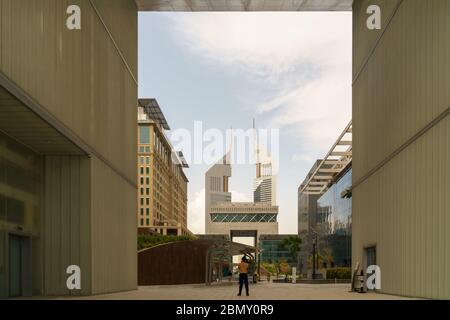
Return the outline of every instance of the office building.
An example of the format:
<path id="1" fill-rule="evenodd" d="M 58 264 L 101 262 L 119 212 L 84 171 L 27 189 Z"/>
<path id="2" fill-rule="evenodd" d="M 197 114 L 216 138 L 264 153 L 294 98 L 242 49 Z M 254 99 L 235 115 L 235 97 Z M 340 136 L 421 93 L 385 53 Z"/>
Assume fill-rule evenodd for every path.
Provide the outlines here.
<path id="1" fill-rule="evenodd" d="M 213 234 L 211 214 L 211 207 L 221 203 L 226 203 L 231 204 L 232 196 L 229 190 L 229 178 L 231 177 L 232 171 L 230 157 L 230 152 L 229 152 L 206 172 L 205 177 L 205 234 Z"/>
<path id="2" fill-rule="evenodd" d="M 188 167 L 181 151 L 174 151 L 164 131 L 171 130 L 158 103 L 155 99 L 140 99 L 138 109 L 138 157 L 137 161 L 138 183 L 138 202 L 137 221 L 140 234 L 189 235 L 190 233 L 187 227 L 187 198 L 188 180 L 183 170 Z"/>
<path id="3" fill-rule="evenodd" d="M 426 1 L 416 0 L 394 1 L 353 1 L 353 118 L 354 128 L 352 242 L 352 263 L 364 266 L 375 264 L 381 268 L 381 292 L 385 293 L 416 297 L 450 299 L 450 279 L 448 275 L 450 268 L 450 154 L 449 149 L 450 133 L 450 97 L 448 88 L 450 56 L 450 3 L 446 0 Z M 374 4 L 379 5 L 382 13 L 382 29 L 370 30 L 366 27 L 367 7 Z"/>
<path id="4" fill-rule="evenodd" d="M 316 269 L 323 269 L 337 267 L 351 267 L 351 217 L 352 209 L 351 195 L 352 177 L 351 173 L 352 157 L 352 122 L 350 122 L 322 160 L 317 160 L 298 189 L 298 221 L 299 235 L 302 240 L 302 249 L 300 255 L 300 272 L 307 276 L 312 276 L 312 260 L 313 252 L 317 252 L 322 258 L 321 265 L 316 262 Z"/>
<path id="5" fill-rule="evenodd" d="M 72 295 L 88 295 L 137 289 L 136 214 L 136 179 L 137 29 L 137 16 L 136 3 L 131 0 L 101 1 L 77 1 L 82 13 L 81 30 L 69 30 L 66 26 L 68 4 L 58 0 L 9 1 L 0 0 L 0 147 L 0 297 Z M 81 289 L 69 290 L 66 283 L 68 277 L 67 268 L 73 264 L 81 268 Z"/>
<path id="6" fill-rule="evenodd" d="M 205 175 L 205 228 L 206 234 L 216 234 L 229 235 L 232 241 L 234 237 L 253 237 L 255 247 L 258 242 L 259 235 L 264 234 L 278 234 L 278 221 L 277 223 L 278 207 L 276 204 L 276 189 L 275 176 L 272 171 L 272 161 L 260 147 L 258 143 L 258 138 L 256 132 L 255 123 L 253 123 L 254 142 L 255 148 L 255 159 L 256 175 L 254 183 L 254 202 L 248 202 L 242 203 L 232 202 L 231 192 L 229 190 L 229 180 L 232 175 L 232 170 L 231 165 L 233 148 L 231 144 L 230 149 L 222 159 L 208 170 Z"/>
<path id="7" fill-rule="evenodd" d="M 272 158 L 264 148 L 260 144 L 259 138 L 256 129 L 256 124 L 254 119 L 253 123 L 254 143 L 255 148 L 254 152 L 256 168 L 256 173 L 254 181 L 254 187 L 253 194 L 254 202 L 262 202 L 269 203 L 274 206 L 277 205 L 277 197 L 276 193 L 277 189 L 276 180 L 276 172 L 274 172 L 274 164 Z"/>
<path id="8" fill-rule="evenodd" d="M 329 188 L 317 201 L 317 209 L 315 227 L 317 234 L 317 250 L 323 257 L 322 266 L 326 268 L 341 267 L 351 267 L 351 243 L 352 195 L 351 191 L 352 181 L 352 177 L 351 164 L 345 170 L 338 175 L 333 183 Z"/>

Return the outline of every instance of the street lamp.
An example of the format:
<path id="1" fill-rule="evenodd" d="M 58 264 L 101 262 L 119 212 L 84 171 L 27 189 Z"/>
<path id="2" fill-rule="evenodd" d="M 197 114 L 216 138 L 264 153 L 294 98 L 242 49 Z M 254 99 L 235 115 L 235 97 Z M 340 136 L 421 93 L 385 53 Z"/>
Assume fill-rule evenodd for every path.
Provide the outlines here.
<path id="1" fill-rule="evenodd" d="M 318 233 L 312 228 L 310 228 L 310 231 L 314 234 L 313 245 L 313 256 L 312 254 L 313 260 L 313 264 L 312 279 L 315 280 L 316 278 L 316 270 L 317 266 L 316 255 L 316 248 L 318 240 Z"/>

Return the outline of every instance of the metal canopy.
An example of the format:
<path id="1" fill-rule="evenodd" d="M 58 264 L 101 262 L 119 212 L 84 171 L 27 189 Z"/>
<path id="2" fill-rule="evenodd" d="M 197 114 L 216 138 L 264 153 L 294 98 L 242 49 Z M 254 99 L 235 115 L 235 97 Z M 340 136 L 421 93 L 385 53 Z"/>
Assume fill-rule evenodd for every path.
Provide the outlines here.
<path id="1" fill-rule="evenodd" d="M 170 130 L 170 128 L 166 119 L 156 99 L 139 99 L 139 105 L 144 108 L 144 112 L 148 115 L 148 117 L 156 123 L 162 126 L 162 128 L 166 130 Z"/>
<path id="2" fill-rule="evenodd" d="M 352 120 L 350 122 L 333 145 L 323 160 L 321 160 L 319 164 L 301 188 L 301 192 L 304 194 L 315 195 L 321 195 L 325 193 L 329 186 L 340 173 L 344 171 L 352 162 Z"/>
<path id="3" fill-rule="evenodd" d="M 136 0 L 139 11 L 352 11 L 353 0 Z"/>
<path id="4" fill-rule="evenodd" d="M 182 151 L 176 151 L 177 159 L 178 157 L 177 161 L 180 162 L 177 164 L 184 168 L 189 168 L 189 165 L 186 160 Z"/>

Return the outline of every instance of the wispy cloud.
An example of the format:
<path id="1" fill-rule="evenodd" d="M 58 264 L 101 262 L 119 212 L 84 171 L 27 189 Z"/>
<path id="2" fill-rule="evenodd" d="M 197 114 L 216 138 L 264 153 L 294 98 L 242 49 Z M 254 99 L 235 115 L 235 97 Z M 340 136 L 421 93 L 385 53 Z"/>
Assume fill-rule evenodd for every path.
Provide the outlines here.
<path id="1" fill-rule="evenodd" d="M 295 162 L 313 162 L 314 160 L 313 158 L 304 154 L 294 154 L 292 157 L 292 161 Z"/>
<path id="2" fill-rule="evenodd" d="M 311 157 L 318 148 L 325 149 L 329 146 L 351 118 L 351 13 L 197 13 L 195 14 L 176 14 L 170 16 L 173 22 L 174 34 L 181 43 L 194 53 L 199 55 L 212 67 L 225 68 L 227 72 L 242 72 L 265 87 L 269 86 L 271 90 L 265 95 L 264 100 L 254 101 L 255 112 L 266 119 L 269 126 L 279 128 L 290 128 L 294 135 L 301 138 L 302 149 L 306 152 L 305 157 Z"/>

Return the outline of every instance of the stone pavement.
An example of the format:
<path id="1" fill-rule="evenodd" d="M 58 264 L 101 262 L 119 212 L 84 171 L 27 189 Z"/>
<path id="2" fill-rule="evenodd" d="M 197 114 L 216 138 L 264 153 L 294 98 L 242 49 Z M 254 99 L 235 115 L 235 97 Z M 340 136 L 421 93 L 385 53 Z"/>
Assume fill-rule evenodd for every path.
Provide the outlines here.
<path id="1" fill-rule="evenodd" d="M 373 293 L 360 294 L 349 292 L 350 284 L 298 284 L 270 283 L 262 282 L 257 284 L 250 284 L 250 297 L 246 297 L 245 294 L 241 297 L 237 297 L 238 288 L 237 283 L 232 283 L 216 284 L 207 287 L 203 284 L 199 285 L 150 286 L 142 287 L 135 291 L 125 292 L 89 297 L 87 299 L 102 300 L 177 300 L 383 300 L 406 299 L 407 298 L 383 294 Z"/>

